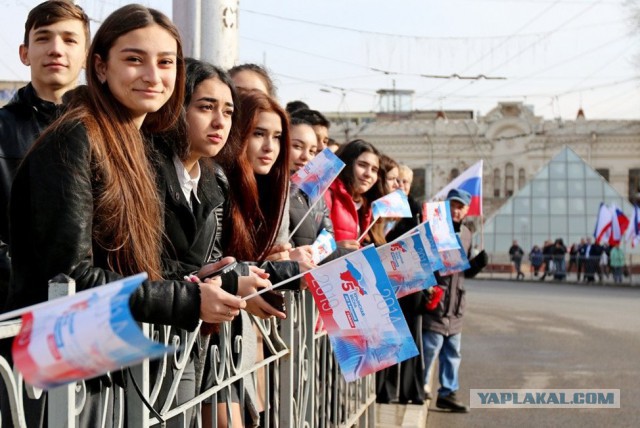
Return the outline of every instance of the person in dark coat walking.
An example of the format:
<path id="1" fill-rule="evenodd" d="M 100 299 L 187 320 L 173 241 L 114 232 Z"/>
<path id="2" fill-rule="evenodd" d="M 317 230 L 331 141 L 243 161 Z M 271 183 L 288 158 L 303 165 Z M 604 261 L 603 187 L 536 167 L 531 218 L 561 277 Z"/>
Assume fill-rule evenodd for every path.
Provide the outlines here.
<path id="1" fill-rule="evenodd" d="M 542 250 L 544 266 L 544 272 L 540 279 L 542 281 L 544 281 L 547 275 L 547 274 L 551 274 L 553 263 L 553 245 L 552 241 L 548 240 L 545 242 Z"/>
<path id="2" fill-rule="evenodd" d="M 563 242 L 562 238 L 558 238 L 554 243 L 552 250 L 552 254 L 554 266 L 554 279 L 559 281 L 563 281 L 566 277 L 566 257 L 567 249 Z"/>
<path id="3" fill-rule="evenodd" d="M 538 245 L 534 245 L 529 255 L 529 260 L 534 270 L 534 276 L 537 277 L 540 269 L 544 261 L 544 259 L 542 251 Z"/>
<path id="4" fill-rule="evenodd" d="M 594 282 L 596 273 L 600 273 L 599 268 L 599 263 L 602 256 L 603 251 L 604 251 L 603 247 L 596 242 L 592 244 L 592 240 L 588 236 L 584 250 L 585 267 L 584 280 L 585 282 L 590 283 Z"/>
<path id="5" fill-rule="evenodd" d="M 512 246 L 510 247 L 509 252 L 510 258 L 514 265 L 517 275 L 516 279 L 518 280 L 525 277 L 524 273 L 521 270 L 522 259 L 524 255 L 524 251 L 522 249 L 518 244 L 517 240 L 513 240 Z"/>

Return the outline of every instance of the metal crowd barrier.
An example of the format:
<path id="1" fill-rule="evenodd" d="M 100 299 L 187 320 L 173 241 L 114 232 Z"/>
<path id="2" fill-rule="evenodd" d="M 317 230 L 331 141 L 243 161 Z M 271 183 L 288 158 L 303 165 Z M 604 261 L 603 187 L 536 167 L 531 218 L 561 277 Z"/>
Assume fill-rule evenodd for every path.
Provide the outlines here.
<path id="1" fill-rule="evenodd" d="M 210 345 L 209 355 L 214 385 L 185 402 L 177 404 L 176 399 L 179 384 L 192 354 L 202 342 L 199 331 L 189 333 L 162 326 L 142 325 L 145 333 L 162 342 L 179 346 L 179 350 L 155 362 L 146 361 L 132 368 L 127 376 L 133 376 L 144 398 L 154 411 L 149 410 L 129 381 L 126 391 L 114 384 L 112 396 L 116 427 L 202 427 L 201 413 L 204 401 L 213 401 L 210 407 L 213 426 L 217 426 L 217 403 L 227 403 L 228 410 L 232 394 L 219 394 L 224 390 L 236 389 L 240 398 L 240 407 L 244 408 L 247 391 L 251 390 L 264 403 L 260 427 L 375 427 L 375 376 L 371 375 L 359 381 L 347 383 L 343 379 L 333 355 L 327 333 L 318 328 L 318 314 L 309 291 L 300 292 L 286 291 L 287 316 L 286 321 L 261 320 L 245 315 L 244 320 L 250 320 L 251 327 L 245 330 L 256 332 L 257 348 L 264 349 L 264 357 L 251 362 L 242 347 L 253 341 L 242 335 L 234 334 L 229 323 L 222 324 L 216 342 Z M 47 416 L 49 428 L 66 427 L 74 428 L 85 404 L 86 390 L 85 381 L 49 390 Z M 24 384 L 21 374 L 12 368 L 4 357 L 0 355 L 0 373 L 4 391 L 10 403 L 11 416 L 4 408 L 0 426 L 26 427 L 23 395 L 25 391 L 32 398 L 40 397 L 44 392 Z M 0 323 L 0 339 L 12 338 L 19 332 L 20 321 Z M 69 284 L 51 284 L 50 297 L 73 293 L 74 283 Z M 102 426 L 108 426 L 105 413 L 102 418 Z M 228 418 L 228 426 L 239 423 Z M 252 426 L 245 420 L 243 426 Z"/>

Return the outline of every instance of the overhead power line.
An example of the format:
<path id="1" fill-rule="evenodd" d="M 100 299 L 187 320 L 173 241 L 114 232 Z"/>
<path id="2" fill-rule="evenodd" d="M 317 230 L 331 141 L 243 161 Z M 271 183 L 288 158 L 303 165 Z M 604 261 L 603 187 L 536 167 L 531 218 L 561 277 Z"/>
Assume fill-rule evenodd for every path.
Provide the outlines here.
<path id="1" fill-rule="evenodd" d="M 505 38 L 502 42 L 495 46 L 487 52 L 478 57 L 473 63 L 467 65 L 463 70 L 465 72 L 491 55 L 503 46 L 510 40 L 521 33 L 533 23 L 541 17 L 558 4 L 562 0 L 556 0 L 552 5 L 546 8 L 524 24 L 513 33 L 510 38 Z M 446 82 L 439 85 L 432 89 L 429 93 L 436 91 L 445 86 L 449 82 Z"/>
<path id="2" fill-rule="evenodd" d="M 423 36 L 406 34 L 392 33 L 373 31 L 311 21 L 302 19 L 287 17 L 279 15 L 247 9 L 241 8 L 241 12 L 245 12 L 251 14 L 259 16 L 267 17 L 284 21 L 300 23 L 313 26 L 363 34 L 387 37 L 411 39 L 417 41 L 457 41 L 480 40 L 511 40 L 515 38 L 533 38 L 543 36 L 549 32 L 541 32 L 503 35 L 483 36 Z M 567 28 L 561 31 L 573 31 L 596 27 L 618 24 L 622 21 L 617 19 L 616 21 L 603 22 Z"/>
<path id="3" fill-rule="evenodd" d="M 275 47 L 286 50 L 311 56 L 317 58 L 332 61 L 357 67 L 369 70 L 377 73 L 381 73 L 387 75 L 397 75 L 437 79 L 449 79 L 472 80 L 503 80 L 507 77 L 493 76 L 488 76 L 484 74 L 480 74 L 473 76 L 464 76 L 456 73 L 448 75 L 443 75 L 416 73 L 409 73 L 391 70 L 382 69 L 331 57 L 321 55 L 303 50 L 297 49 L 282 45 L 248 37 L 240 37 L 242 39 Z"/>
<path id="4" fill-rule="evenodd" d="M 574 61 L 583 57 L 587 55 L 590 55 L 600 50 L 608 47 L 612 44 L 627 37 L 623 35 L 610 40 L 605 41 L 597 47 L 586 50 L 564 60 L 547 67 L 538 70 L 526 76 L 520 78 L 520 80 L 531 78 L 570 62 Z M 492 93 L 493 92 L 516 82 L 511 82 L 503 84 L 497 87 L 491 88 Z M 476 95 L 480 95 L 489 91 L 488 88 L 487 90 L 476 93 Z M 558 95 L 563 95 L 567 93 L 575 92 L 574 90 L 570 90 L 566 92 Z"/>
<path id="5" fill-rule="evenodd" d="M 529 44 L 507 59 L 498 65 L 493 68 L 490 72 L 492 72 L 499 69 L 520 56 L 525 52 L 552 35 L 564 27 L 569 23 L 573 21 L 583 15 L 591 9 L 601 3 L 604 0 L 598 0 L 588 4 L 588 6 L 576 14 L 563 21 L 562 23 L 549 32 L 539 40 L 533 43 Z M 445 99 L 450 96 L 459 92 L 469 87 L 473 82 L 470 83 L 461 88 L 453 91 L 446 95 L 443 99 Z"/>

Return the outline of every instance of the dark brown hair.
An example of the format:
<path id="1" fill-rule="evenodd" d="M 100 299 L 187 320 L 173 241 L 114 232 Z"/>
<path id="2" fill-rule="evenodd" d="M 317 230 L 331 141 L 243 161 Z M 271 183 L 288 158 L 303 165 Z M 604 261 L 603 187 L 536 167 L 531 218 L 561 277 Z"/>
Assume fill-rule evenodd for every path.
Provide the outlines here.
<path id="1" fill-rule="evenodd" d="M 154 175 L 147 154 L 147 145 L 141 131 L 156 133 L 172 128 L 179 118 L 184 96 L 185 74 L 180 37 L 177 29 L 165 15 L 156 10 L 137 5 L 127 5 L 113 12 L 103 23 L 97 32 L 89 50 L 86 73 L 88 85 L 75 92 L 69 103 L 69 110 L 48 129 L 55 129 L 65 123 L 80 121 L 86 129 L 91 148 L 95 174 L 100 186 L 94 200 L 94 212 L 92 236 L 96 244 L 107 251 L 109 269 L 125 275 L 146 271 L 151 279 L 160 279 L 162 270 L 160 261 L 162 229 L 161 207 L 157 195 Z M 108 60 L 109 51 L 118 38 L 128 33 L 152 25 L 158 25 L 170 33 L 177 42 L 177 70 L 174 91 L 168 101 L 156 112 L 147 114 L 142 126 L 142 130 L 138 130 L 128 109 L 113 96 L 107 85 L 100 82 L 96 72 L 97 55 L 104 61 Z"/>
<path id="2" fill-rule="evenodd" d="M 177 155 L 181 160 L 185 160 L 189 156 L 190 150 L 190 142 L 188 138 L 188 125 L 186 119 L 186 111 L 190 103 L 192 98 L 200 84 L 209 79 L 216 79 L 228 87 L 231 93 L 232 100 L 234 107 L 231 119 L 232 126 L 226 143 L 218 155 L 220 158 L 235 156 L 235 151 L 237 148 L 237 128 L 235 125 L 238 120 L 239 114 L 238 103 L 238 95 L 234 84 L 227 72 L 222 69 L 207 62 L 192 58 L 185 58 L 185 68 L 186 72 L 185 83 L 184 105 L 181 117 L 175 129 L 171 130 L 164 138 L 159 139 L 158 143 L 168 145 L 167 149 L 172 153 Z M 207 166 L 211 166 L 212 160 L 211 158 L 202 159 Z"/>
<path id="3" fill-rule="evenodd" d="M 399 164 L 394 159 L 382 153 L 379 158 L 379 163 L 378 178 L 376 184 L 373 185 L 378 187 L 381 195 L 385 195 L 391 192 L 391 190 L 388 186 L 387 181 L 387 176 L 390 171 L 395 168 L 399 168 Z M 370 236 L 373 242 L 377 245 L 381 245 L 386 243 L 385 233 L 384 233 L 387 223 L 397 221 L 397 219 L 388 219 L 384 218 L 378 220 L 374 226 L 370 229 Z"/>
<path id="4" fill-rule="evenodd" d="M 360 139 L 356 139 L 340 146 L 336 152 L 336 154 L 346 165 L 341 172 L 339 176 L 349 194 L 354 197 L 354 189 L 355 177 L 354 170 L 356 161 L 361 154 L 369 152 L 380 158 L 380 152 L 370 143 Z M 382 196 L 382 193 L 379 184 L 379 176 L 377 182 L 365 193 L 362 196 L 362 208 L 358 211 L 359 219 L 359 224 L 364 224 L 364 216 L 368 213 L 371 208 L 371 203 Z"/>
<path id="5" fill-rule="evenodd" d="M 274 99 L 257 90 L 245 91 L 240 89 L 238 109 L 241 117 L 237 123 L 240 146 L 234 159 L 220 159 L 221 163 L 226 170 L 231 188 L 230 196 L 231 204 L 231 238 L 225 250 L 240 260 L 263 260 L 275 242 L 281 223 L 288 194 L 289 170 L 288 166 L 289 152 L 289 124 L 287 114 Z M 256 177 L 247 155 L 248 142 L 256 128 L 259 114 L 264 112 L 272 112 L 280 117 L 282 125 L 279 154 L 268 175 Z"/>
<path id="6" fill-rule="evenodd" d="M 270 76 L 267 70 L 263 67 L 259 65 L 252 63 L 247 63 L 235 66 L 228 70 L 229 74 L 232 78 L 237 74 L 243 71 L 249 71 L 254 73 L 258 75 L 265 85 L 267 92 L 269 96 L 275 98 L 276 96 L 276 88 L 273 81 Z"/>
<path id="7" fill-rule="evenodd" d="M 25 46 L 29 46 L 29 34 L 32 29 L 37 29 L 41 27 L 51 25 L 63 20 L 73 19 L 82 21 L 87 45 L 90 40 L 89 18 L 82 8 L 74 3 L 72 0 L 48 0 L 38 5 L 29 12 L 25 26 L 24 38 L 23 42 Z"/>
<path id="8" fill-rule="evenodd" d="M 380 189 L 383 195 L 391 192 L 391 189 L 388 188 L 387 181 L 387 175 L 392 169 L 397 168 L 399 173 L 399 164 L 393 159 L 385 154 L 381 154 L 379 158 L 378 184 L 380 185 Z"/>

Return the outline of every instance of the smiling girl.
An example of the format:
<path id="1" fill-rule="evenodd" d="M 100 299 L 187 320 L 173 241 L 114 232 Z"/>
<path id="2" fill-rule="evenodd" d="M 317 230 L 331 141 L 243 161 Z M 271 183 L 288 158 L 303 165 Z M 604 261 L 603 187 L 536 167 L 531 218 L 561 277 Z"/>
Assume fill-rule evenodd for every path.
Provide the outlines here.
<path id="1" fill-rule="evenodd" d="M 133 316 L 137 321 L 170 325 L 188 330 L 195 329 L 199 321 L 218 322 L 231 320 L 245 304 L 237 297 L 222 291 L 220 282 L 194 283 L 164 280 L 161 267 L 162 229 L 161 206 L 157 195 L 155 179 L 147 153 L 149 149 L 147 135 L 171 128 L 177 122 L 183 101 L 185 75 L 180 38 L 177 29 L 166 16 L 156 10 L 137 5 L 129 5 L 115 11 L 101 25 L 89 50 L 87 65 L 87 86 L 75 93 L 65 114 L 42 135 L 19 169 L 12 191 L 11 218 L 13 269 L 9 307 L 20 307 L 47 300 L 47 280 L 61 272 L 75 279 L 77 291 L 95 287 L 137 272 L 147 272 L 149 277 L 132 295 L 129 302 Z M 87 382 L 87 411 L 81 415 L 81 425 L 98 426 L 102 413 L 102 399 L 92 403 L 92 398 L 113 391 L 104 389 L 100 379 Z"/>
<path id="2" fill-rule="evenodd" d="M 334 228 L 335 239 L 339 247 L 359 249 L 358 237 L 363 230 L 367 229 L 372 220 L 371 203 L 381 196 L 380 187 L 375 185 L 378 179 L 379 161 L 380 154 L 373 145 L 363 140 L 354 140 L 344 145 L 337 150 L 336 154 L 346 165 L 338 177 L 331 185 L 325 195 L 325 199 Z"/>

